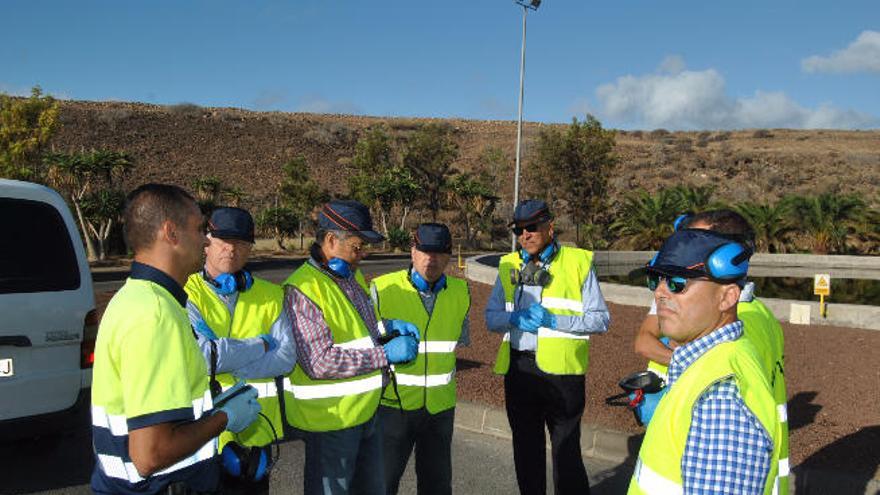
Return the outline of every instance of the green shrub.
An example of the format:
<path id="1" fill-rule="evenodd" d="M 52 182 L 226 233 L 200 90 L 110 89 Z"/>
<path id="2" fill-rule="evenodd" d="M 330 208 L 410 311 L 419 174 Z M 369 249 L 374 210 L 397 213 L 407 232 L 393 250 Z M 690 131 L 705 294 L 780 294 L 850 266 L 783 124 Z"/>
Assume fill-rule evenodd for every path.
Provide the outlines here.
<path id="1" fill-rule="evenodd" d="M 410 232 L 404 229 L 396 228 L 391 228 L 388 233 L 388 241 L 392 249 L 398 250 L 406 250 L 410 248 L 411 244 L 411 237 Z"/>

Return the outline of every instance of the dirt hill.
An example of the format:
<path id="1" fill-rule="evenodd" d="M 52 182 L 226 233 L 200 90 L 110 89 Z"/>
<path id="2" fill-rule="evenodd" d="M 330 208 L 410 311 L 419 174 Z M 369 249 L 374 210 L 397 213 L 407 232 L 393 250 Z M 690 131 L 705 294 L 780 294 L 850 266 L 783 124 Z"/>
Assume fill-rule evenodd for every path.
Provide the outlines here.
<path id="1" fill-rule="evenodd" d="M 489 145 L 505 151 L 511 163 L 507 176 L 500 178 L 499 192 L 510 208 L 516 129 L 515 121 L 413 119 L 250 111 L 227 108 L 204 108 L 189 104 L 162 106 L 133 103 L 64 101 L 61 107 L 61 125 L 51 144 L 58 152 L 106 148 L 131 153 L 137 166 L 125 185 L 129 187 L 148 181 L 165 181 L 188 187 L 199 177 L 217 176 L 227 185 L 238 186 L 250 194 L 244 203 L 255 208 L 272 202 L 283 163 L 299 154 L 306 156 L 313 175 L 333 192 L 344 193 L 351 170 L 349 161 L 359 136 L 370 126 L 383 123 L 399 138 L 409 134 L 424 122 L 444 122 L 451 128 L 461 151 L 456 167 L 467 171 Z M 618 167 L 610 184 L 615 197 L 637 188 L 656 189 L 677 184 L 716 185 L 718 196 L 727 201 L 774 199 L 786 193 L 808 194 L 825 191 L 860 192 L 876 207 L 880 202 L 880 131 L 775 130 L 760 130 L 688 132 L 646 131 L 621 131 L 617 138 Z M 525 123 L 523 168 L 528 168 L 533 141 L 548 124 Z M 528 191 L 527 180 L 522 185 Z"/>

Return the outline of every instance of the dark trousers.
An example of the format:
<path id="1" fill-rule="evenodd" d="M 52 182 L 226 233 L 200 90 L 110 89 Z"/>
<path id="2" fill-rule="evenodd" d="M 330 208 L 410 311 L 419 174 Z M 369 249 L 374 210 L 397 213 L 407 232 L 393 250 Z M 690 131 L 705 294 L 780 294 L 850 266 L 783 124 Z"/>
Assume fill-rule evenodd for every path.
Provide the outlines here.
<path id="1" fill-rule="evenodd" d="M 533 353 L 512 351 L 509 371 L 505 376 L 505 397 L 507 413 L 512 432 L 515 469 L 521 495 L 542 495 L 546 494 L 545 425 L 549 431 L 552 448 L 553 476 L 556 495 L 589 494 L 589 483 L 580 448 L 580 425 L 585 403 L 585 377 L 581 375 L 550 375 L 538 369 Z"/>
<path id="2" fill-rule="evenodd" d="M 382 434 L 381 423 L 375 415 L 365 423 L 347 429 L 324 432 L 305 432 L 305 460 L 304 491 L 305 495 L 346 495 L 350 494 L 385 495 L 385 486 L 383 473 Z"/>
<path id="3" fill-rule="evenodd" d="M 451 473 L 452 469 L 451 448 L 454 420 L 454 408 L 432 415 L 424 408 L 412 411 L 402 411 L 397 408 L 380 406 L 379 415 L 382 422 L 385 477 L 388 495 L 397 495 L 399 483 L 414 447 L 415 454 L 418 495 L 451 495 Z"/>

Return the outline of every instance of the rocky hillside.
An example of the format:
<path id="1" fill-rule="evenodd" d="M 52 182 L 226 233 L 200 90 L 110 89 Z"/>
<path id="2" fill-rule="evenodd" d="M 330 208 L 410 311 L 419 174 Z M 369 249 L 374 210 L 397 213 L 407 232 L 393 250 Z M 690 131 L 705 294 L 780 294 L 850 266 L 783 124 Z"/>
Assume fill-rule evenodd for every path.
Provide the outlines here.
<path id="1" fill-rule="evenodd" d="M 137 166 L 125 186 L 151 181 L 169 182 L 189 187 L 197 178 L 214 175 L 228 185 L 238 186 L 250 194 L 245 203 L 254 208 L 271 203 L 280 177 L 281 165 L 296 155 L 305 155 L 314 177 L 335 193 L 345 192 L 355 143 L 367 127 L 384 123 L 396 136 L 405 137 L 424 122 L 442 122 L 435 119 L 412 119 L 249 111 L 227 108 L 204 108 L 188 104 L 164 106 L 131 103 L 62 101 L 61 125 L 51 144 L 58 152 L 104 148 L 131 153 Z M 667 132 L 663 130 L 620 132 L 617 139 L 618 167 L 610 183 L 615 197 L 637 188 L 653 190 L 677 184 L 715 185 L 720 198 L 730 201 L 774 199 L 786 193 L 808 194 L 825 191 L 860 192 L 876 207 L 880 200 L 880 131 L 803 131 L 774 129 L 727 132 Z M 461 149 L 457 167 L 467 171 L 487 147 L 495 146 L 505 151 L 511 163 L 507 176 L 500 178 L 499 191 L 507 203 L 511 200 L 516 123 L 511 121 L 446 120 Z M 524 168 L 528 168 L 533 141 L 548 124 L 525 123 Z"/>

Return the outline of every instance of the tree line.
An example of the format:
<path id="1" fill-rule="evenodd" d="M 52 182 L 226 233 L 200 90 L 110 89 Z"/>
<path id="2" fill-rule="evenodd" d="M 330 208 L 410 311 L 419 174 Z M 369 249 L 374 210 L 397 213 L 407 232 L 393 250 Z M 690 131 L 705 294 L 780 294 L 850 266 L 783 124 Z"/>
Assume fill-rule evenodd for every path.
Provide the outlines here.
<path id="1" fill-rule="evenodd" d="M 754 225 L 758 250 L 765 252 L 810 252 L 818 254 L 880 254 L 880 212 L 860 195 L 824 193 L 811 196 L 787 196 L 775 202 L 742 202 L 726 205 L 709 186 L 682 185 L 656 191 L 636 190 L 619 197 L 610 196 L 608 183 L 620 161 L 615 155 L 615 131 L 605 128 L 590 114 L 582 122 L 575 118 L 567 128 L 552 127 L 541 130 L 528 153 L 521 196 L 546 198 L 560 217 L 557 227 L 564 237 L 591 249 L 655 250 L 671 232 L 673 219 L 682 212 L 725 206 L 739 211 Z M 281 179 L 272 198 L 254 211 L 260 234 L 274 238 L 280 250 L 291 247 L 289 241 L 298 236 L 300 248 L 304 247 L 304 235 L 312 233 L 314 209 L 333 196 L 357 199 L 371 207 L 377 228 L 388 238 L 386 247 L 408 249 L 412 225 L 428 219 L 445 221 L 468 248 L 490 247 L 509 235 L 506 225 L 513 205 L 503 203 L 501 182 L 513 165 L 501 148 L 488 146 L 465 171 L 456 167 L 460 155 L 454 128 L 446 123 L 417 125 L 410 133 L 396 133 L 382 124 L 363 130 L 354 148 L 345 189 L 332 194 L 314 178 L 305 156 L 292 157 L 281 166 Z M 0 177 L 42 182 L 58 190 L 68 201 L 77 218 L 90 259 L 103 259 L 108 253 L 108 240 L 118 228 L 124 197 L 120 181 L 135 167 L 134 159 L 125 152 L 93 149 L 61 154 L 47 147 L 58 122 L 59 103 L 35 86 L 29 98 L 14 98 L 0 94 Z M 188 185 L 206 213 L 218 205 L 237 206 L 248 200 L 248 192 L 240 186 L 227 185 L 214 175 L 206 175 Z"/>

